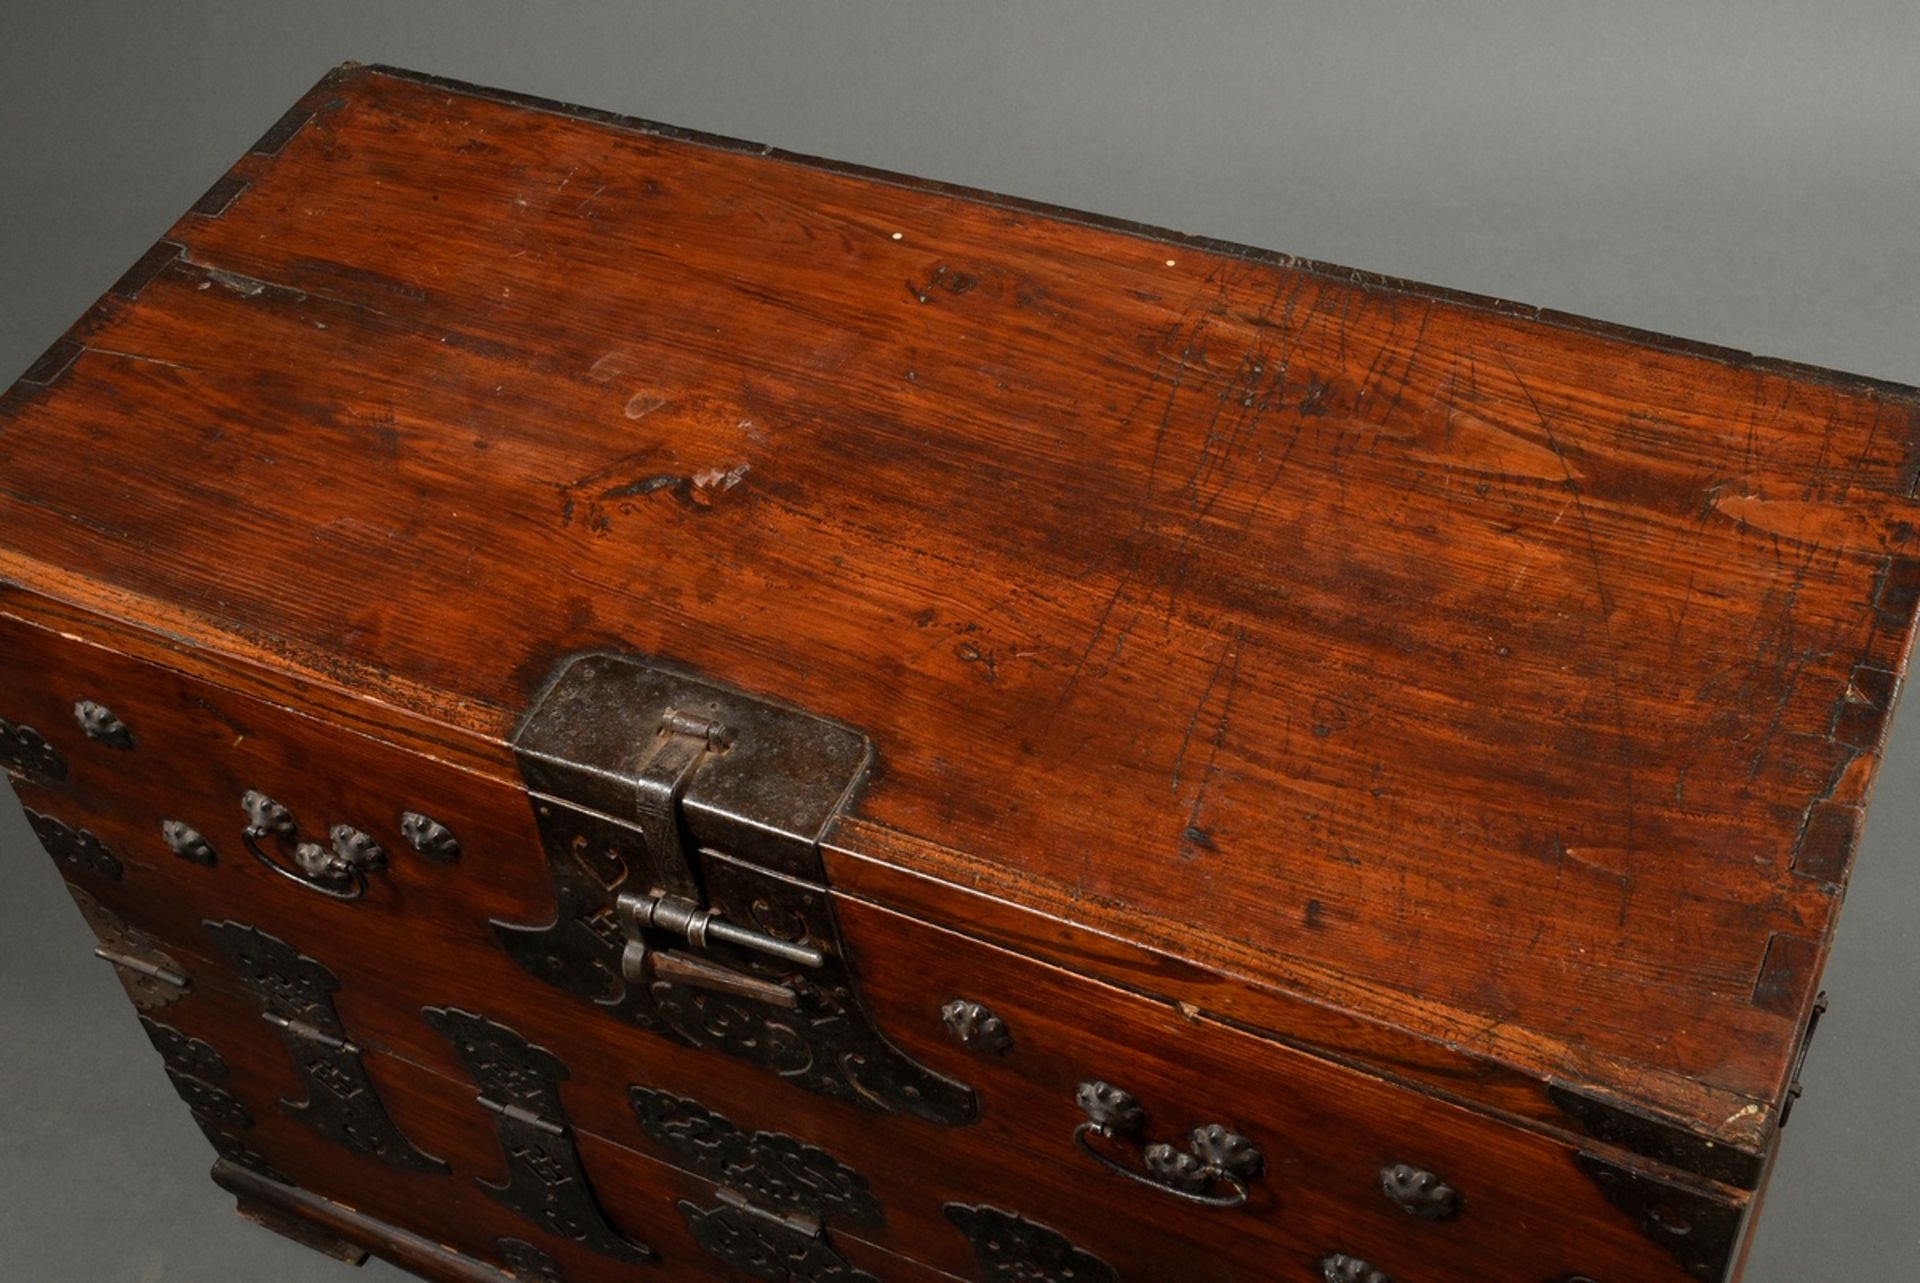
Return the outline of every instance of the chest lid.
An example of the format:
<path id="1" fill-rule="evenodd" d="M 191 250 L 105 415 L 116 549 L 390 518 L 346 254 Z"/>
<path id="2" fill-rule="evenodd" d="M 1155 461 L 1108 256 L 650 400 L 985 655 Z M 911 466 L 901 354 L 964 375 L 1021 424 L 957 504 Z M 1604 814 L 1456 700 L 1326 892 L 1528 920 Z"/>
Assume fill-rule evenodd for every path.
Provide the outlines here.
<path id="1" fill-rule="evenodd" d="M 702 759 L 688 824 L 756 825 L 839 887 L 912 908 L 953 892 L 976 930 L 1403 1072 L 1564 1083 L 1736 1149 L 1761 1146 L 1783 1102 L 1909 643 L 1919 586 L 1916 392 L 1361 274 L 380 69 L 344 67 L 303 98 L 0 403 L 0 609 L 126 620 L 251 682 L 502 778 L 545 772 L 659 801 L 687 753 Z M 756 701 L 813 745 L 771 822 L 728 797 L 737 775 L 645 685 L 659 668 Z M 594 747 L 536 713 L 576 655 L 654 657 L 617 670 L 658 749 L 637 773 L 594 773 Z"/>

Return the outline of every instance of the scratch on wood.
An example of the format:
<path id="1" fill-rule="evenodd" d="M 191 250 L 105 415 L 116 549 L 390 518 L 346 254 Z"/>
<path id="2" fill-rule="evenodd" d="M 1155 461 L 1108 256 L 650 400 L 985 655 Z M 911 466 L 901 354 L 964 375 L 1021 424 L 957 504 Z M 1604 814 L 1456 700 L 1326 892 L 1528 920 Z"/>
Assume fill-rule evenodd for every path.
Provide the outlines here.
<path id="1" fill-rule="evenodd" d="M 1545 412 L 1510 359 L 1503 359 L 1516 386 L 1535 414 L 1554 454 L 1560 459 L 1565 480 L 1581 522 L 1595 589 L 1601 608 L 1600 622 L 1606 643 L 1618 743 L 1618 756 L 1623 773 L 1625 848 L 1630 858 L 1635 845 L 1636 793 L 1632 738 L 1628 727 L 1618 644 L 1614 636 L 1612 624 L 1614 604 L 1605 579 L 1603 560 L 1579 483 L 1576 479 Z"/>
<path id="2" fill-rule="evenodd" d="M 95 347 L 87 349 L 100 355 L 141 363 L 156 365 L 169 368 L 182 369 L 193 368 L 183 363 L 116 349 Z"/>
<path id="3" fill-rule="evenodd" d="M 1238 680 L 1246 633 L 1244 628 L 1237 628 L 1233 637 L 1226 645 L 1188 728 L 1189 740 L 1201 712 L 1216 686 L 1223 670 L 1226 675 L 1226 685 L 1221 701 L 1220 712 L 1209 742 L 1207 757 L 1182 836 L 1183 844 L 1209 851 L 1216 849 L 1213 834 L 1201 823 L 1208 793 L 1216 776 L 1218 756 L 1227 736 Z M 1185 756 L 1187 740 L 1183 740 L 1181 758 Z"/>
<path id="4" fill-rule="evenodd" d="M 1107 600 L 1084 647 L 1062 685 L 1053 705 L 1053 712 L 1057 713 L 1065 704 L 1078 684 L 1094 650 L 1105 634 L 1110 620 L 1120 600 L 1127 592 L 1138 569 L 1138 550 L 1130 550 L 1128 565 Z"/>

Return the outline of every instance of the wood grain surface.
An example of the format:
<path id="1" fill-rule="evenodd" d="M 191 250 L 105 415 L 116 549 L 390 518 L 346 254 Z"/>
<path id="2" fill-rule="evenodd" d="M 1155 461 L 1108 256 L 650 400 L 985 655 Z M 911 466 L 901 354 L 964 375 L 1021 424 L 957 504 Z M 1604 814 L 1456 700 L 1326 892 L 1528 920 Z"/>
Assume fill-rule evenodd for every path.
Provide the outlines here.
<path id="1" fill-rule="evenodd" d="M 511 780 L 503 739 L 558 656 L 596 646 L 661 656 L 861 727 L 882 764 L 840 840 L 877 886 L 950 885 L 1268 994 L 1271 1017 L 1325 1008 L 1529 1080 L 1570 1079 L 1737 1146 L 1764 1149 L 1819 972 L 1913 623 L 1916 393 L 1214 244 L 355 67 L 328 78 L 0 403 L 0 570 L 9 610 L 38 619 L 129 619 L 150 645 L 307 707 L 348 707 L 395 742 Z"/>

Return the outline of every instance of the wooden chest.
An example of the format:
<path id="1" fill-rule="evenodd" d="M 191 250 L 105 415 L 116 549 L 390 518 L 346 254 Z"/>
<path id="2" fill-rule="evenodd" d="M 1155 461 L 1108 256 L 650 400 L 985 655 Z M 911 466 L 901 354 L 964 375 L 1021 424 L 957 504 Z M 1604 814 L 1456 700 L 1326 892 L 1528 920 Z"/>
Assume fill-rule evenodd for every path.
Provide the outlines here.
<path id="1" fill-rule="evenodd" d="M 1916 391 L 390 70 L 344 67 L 307 94 L 0 402 L 0 749 L 20 797 L 245 1213 L 349 1258 L 370 1250 L 434 1280 L 1070 1283 L 1676 1283 L 1734 1278 L 1785 1113 L 1919 598 Z"/>

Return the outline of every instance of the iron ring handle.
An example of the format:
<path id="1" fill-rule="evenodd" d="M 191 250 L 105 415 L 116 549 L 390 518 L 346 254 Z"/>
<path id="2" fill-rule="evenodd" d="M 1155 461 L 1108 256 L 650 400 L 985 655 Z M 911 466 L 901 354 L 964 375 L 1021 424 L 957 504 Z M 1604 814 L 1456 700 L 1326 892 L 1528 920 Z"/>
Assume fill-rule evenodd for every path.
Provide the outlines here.
<path id="1" fill-rule="evenodd" d="M 335 825 L 331 832 L 332 850 L 310 842 L 295 844 L 294 868 L 273 857 L 259 845 L 261 839 L 296 842 L 298 830 L 288 809 L 256 790 L 250 790 L 241 801 L 251 820 L 242 833 L 243 846 L 256 861 L 273 873 L 335 900 L 352 901 L 363 898 L 369 889 L 368 872 L 385 866 L 385 853 L 376 841 L 363 832 L 346 825 Z"/>
<path id="2" fill-rule="evenodd" d="M 349 870 L 349 884 L 343 887 L 333 886 L 319 879 L 291 869 L 270 856 L 257 845 L 257 838 L 271 835 L 271 831 L 248 826 L 242 834 L 243 846 L 263 866 L 282 877 L 329 897 L 345 901 L 357 900 L 365 895 L 369 884 L 364 872 L 356 868 Z"/>
<path id="3" fill-rule="evenodd" d="M 1079 1148 L 1100 1165 L 1128 1179 L 1203 1206 L 1225 1209 L 1241 1207 L 1250 1199 L 1249 1183 L 1260 1175 L 1264 1164 L 1260 1151 L 1247 1138 L 1217 1123 L 1196 1127 L 1189 1134 L 1186 1150 L 1164 1142 L 1148 1145 L 1142 1152 L 1144 1171 L 1119 1162 L 1092 1144 L 1089 1137 L 1134 1138 L 1144 1125 L 1144 1113 L 1132 1095 L 1101 1081 L 1088 1081 L 1079 1085 L 1076 1098 L 1086 1118 L 1072 1133 Z M 1210 1192 L 1224 1184 L 1231 1192 Z"/>
<path id="4" fill-rule="evenodd" d="M 1238 1208 L 1248 1201 L 1249 1191 L 1245 1182 L 1237 1175 L 1223 1171 L 1212 1173 L 1208 1181 L 1219 1180 L 1231 1186 L 1233 1192 L 1226 1194 L 1211 1194 L 1198 1190 L 1191 1190 L 1167 1183 L 1146 1172 L 1138 1171 L 1124 1165 L 1095 1148 L 1087 1139 L 1089 1134 L 1110 1135 L 1092 1123 L 1082 1123 L 1075 1129 L 1074 1137 L 1083 1152 L 1107 1169 L 1135 1182 L 1200 1205 L 1224 1209 Z"/>

